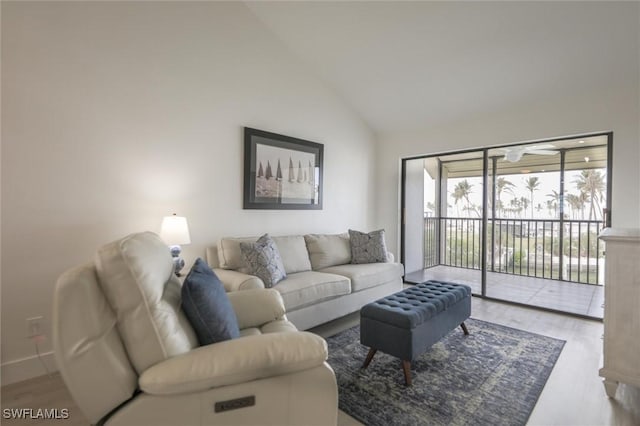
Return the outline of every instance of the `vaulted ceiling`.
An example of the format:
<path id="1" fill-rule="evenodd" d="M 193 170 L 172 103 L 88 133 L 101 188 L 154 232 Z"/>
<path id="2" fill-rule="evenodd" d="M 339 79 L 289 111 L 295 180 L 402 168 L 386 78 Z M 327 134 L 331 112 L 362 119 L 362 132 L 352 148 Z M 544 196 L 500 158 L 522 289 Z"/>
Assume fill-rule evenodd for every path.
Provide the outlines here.
<path id="1" fill-rule="evenodd" d="M 246 2 L 249 9 L 328 86 L 359 114 L 373 131 L 379 134 L 419 130 L 445 123 L 452 123 L 486 113 L 499 112 L 518 105 L 552 101 L 555 96 L 572 97 L 583 92 L 639 77 L 631 74 L 638 69 L 639 3 L 589 2 L 319 2 Z"/>

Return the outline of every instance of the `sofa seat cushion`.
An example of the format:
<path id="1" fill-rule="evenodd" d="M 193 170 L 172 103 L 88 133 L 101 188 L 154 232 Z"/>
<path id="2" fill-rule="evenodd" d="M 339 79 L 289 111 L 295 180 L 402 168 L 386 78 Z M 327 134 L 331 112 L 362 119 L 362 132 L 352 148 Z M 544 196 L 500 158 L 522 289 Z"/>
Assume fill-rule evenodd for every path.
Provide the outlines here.
<path id="1" fill-rule="evenodd" d="M 260 327 L 252 327 L 241 330 L 240 334 L 242 337 L 254 335 L 273 333 L 284 332 L 294 332 L 298 331 L 296 327 L 290 321 L 286 320 L 277 320 L 266 324 Z"/>
<path id="2" fill-rule="evenodd" d="M 282 297 L 287 311 L 291 311 L 306 306 L 325 300 L 351 293 L 351 287 L 350 280 L 344 276 L 313 271 L 307 271 L 288 275 L 286 279 L 280 282 L 274 289 L 280 292 Z"/>
<path id="3" fill-rule="evenodd" d="M 351 289 L 353 293 L 365 289 L 378 286 L 386 283 L 395 279 L 400 279 L 404 272 L 402 264 L 398 263 L 371 263 L 369 264 L 350 264 L 334 266 L 322 269 L 321 272 L 341 275 L 347 277 L 351 280 Z"/>

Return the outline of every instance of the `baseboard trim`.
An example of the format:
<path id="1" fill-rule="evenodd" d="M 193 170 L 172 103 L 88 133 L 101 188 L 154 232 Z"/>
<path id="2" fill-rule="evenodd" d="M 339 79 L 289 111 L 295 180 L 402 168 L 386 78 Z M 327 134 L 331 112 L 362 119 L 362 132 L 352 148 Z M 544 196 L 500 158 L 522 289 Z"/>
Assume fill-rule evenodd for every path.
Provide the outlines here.
<path id="1" fill-rule="evenodd" d="M 57 366 L 53 351 L 41 353 L 42 363 L 36 355 L 6 362 L 1 364 L 1 376 L 2 386 L 8 385 L 14 383 L 19 382 L 47 374 L 42 362 L 45 363 L 50 373 L 57 371 Z"/>

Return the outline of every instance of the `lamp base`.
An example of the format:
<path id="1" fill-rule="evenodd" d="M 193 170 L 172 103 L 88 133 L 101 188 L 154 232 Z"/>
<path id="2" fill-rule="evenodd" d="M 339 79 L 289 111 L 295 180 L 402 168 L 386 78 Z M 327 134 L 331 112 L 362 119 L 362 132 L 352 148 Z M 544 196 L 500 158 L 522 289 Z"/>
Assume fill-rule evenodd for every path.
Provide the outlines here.
<path id="1" fill-rule="evenodd" d="M 174 268 L 174 272 L 177 276 L 181 276 L 180 272 L 183 268 L 185 266 L 185 262 L 183 258 L 180 257 L 181 249 L 182 248 L 178 245 L 174 245 L 170 246 L 170 251 L 173 258 Z"/>

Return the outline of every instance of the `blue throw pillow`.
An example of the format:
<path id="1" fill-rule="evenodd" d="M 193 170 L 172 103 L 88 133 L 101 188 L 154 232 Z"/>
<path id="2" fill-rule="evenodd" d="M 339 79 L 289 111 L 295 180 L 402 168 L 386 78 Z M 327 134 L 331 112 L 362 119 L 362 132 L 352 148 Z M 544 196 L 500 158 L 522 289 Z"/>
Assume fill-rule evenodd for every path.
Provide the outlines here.
<path id="1" fill-rule="evenodd" d="M 239 337 L 240 333 L 237 318 L 222 283 L 214 272 L 202 259 L 198 258 L 184 281 L 181 292 L 183 309 L 198 338 L 200 345 L 206 345 Z"/>

